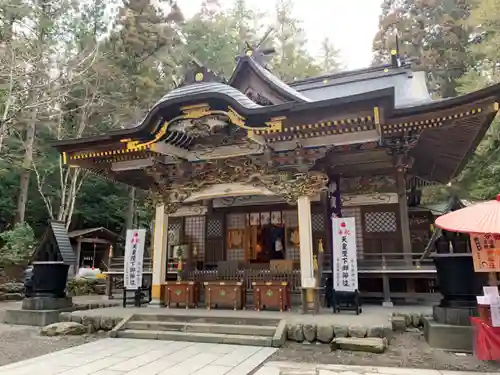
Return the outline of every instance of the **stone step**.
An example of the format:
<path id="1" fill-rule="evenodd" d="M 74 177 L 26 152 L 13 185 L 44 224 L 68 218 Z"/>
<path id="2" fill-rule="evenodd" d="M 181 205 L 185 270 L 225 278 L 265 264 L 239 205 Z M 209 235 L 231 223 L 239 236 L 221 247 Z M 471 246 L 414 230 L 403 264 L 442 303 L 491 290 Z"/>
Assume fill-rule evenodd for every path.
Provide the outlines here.
<path id="1" fill-rule="evenodd" d="M 210 333 L 247 336 L 258 336 L 273 337 L 277 327 L 266 326 L 246 325 L 216 324 L 211 323 L 171 322 L 147 321 L 128 321 L 124 329 L 139 330 L 170 331 L 190 332 L 197 333 Z"/>
<path id="2" fill-rule="evenodd" d="M 235 325 L 265 326 L 272 327 L 278 326 L 280 319 L 256 318 L 244 317 L 226 316 L 222 315 L 218 316 L 189 315 L 145 314 L 135 314 L 130 321 L 148 321 L 171 322 L 194 323 L 222 324 Z"/>
<path id="3" fill-rule="evenodd" d="M 147 339 L 194 342 L 209 343 L 214 343 L 240 345 L 272 347 L 272 337 L 237 335 L 229 335 L 213 333 L 205 333 L 183 332 L 167 331 L 139 330 L 127 329 L 122 331 L 117 331 L 117 337 L 122 338 Z"/>

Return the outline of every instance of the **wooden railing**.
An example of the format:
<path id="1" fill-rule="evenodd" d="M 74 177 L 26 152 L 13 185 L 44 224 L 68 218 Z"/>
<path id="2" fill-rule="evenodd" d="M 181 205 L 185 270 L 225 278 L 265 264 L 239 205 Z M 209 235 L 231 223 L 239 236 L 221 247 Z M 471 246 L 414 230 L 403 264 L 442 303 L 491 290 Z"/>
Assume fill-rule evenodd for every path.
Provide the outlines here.
<path id="1" fill-rule="evenodd" d="M 123 272 L 124 268 L 124 257 L 113 257 L 110 262 L 108 272 Z M 144 258 L 143 261 L 143 272 L 152 272 L 152 258 Z"/>
<path id="2" fill-rule="evenodd" d="M 371 253 L 365 252 L 363 255 L 363 259 L 358 259 L 358 268 L 360 271 L 387 270 L 430 270 L 434 269 L 434 265 L 432 259 L 422 259 L 422 253 Z"/>
<path id="3" fill-rule="evenodd" d="M 434 268 L 432 259 L 422 259 L 422 253 L 373 253 L 365 252 L 362 259 L 358 259 L 358 268 L 360 271 L 367 270 L 403 270 L 420 269 L 425 270 Z M 114 257 L 110 263 L 109 272 L 123 272 L 124 266 L 124 257 Z M 259 275 L 255 275 L 256 281 L 261 281 L 261 278 L 269 277 L 271 271 L 265 270 L 240 270 L 239 272 L 259 273 Z M 152 272 L 152 258 L 144 258 L 143 269 L 145 273 Z M 209 275 L 213 273 L 217 274 L 217 271 L 202 271 Z M 235 279 L 231 275 L 231 280 Z M 328 266 L 323 269 L 327 270 Z"/>
<path id="4" fill-rule="evenodd" d="M 295 270 L 290 273 L 276 273 L 266 269 L 241 269 L 232 271 L 226 270 L 220 272 L 216 270 L 197 270 L 189 272 L 187 279 L 199 282 L 202 290 L 204 281 L 245 281 L 246 291 L 253 291 L 252 282 L 265 281 L 284 281 L 288 282 L 292 293 L 300 293 L 301 281 L 300 270 Z M 372 273 L 378 271 L 382 273 L 385 271 L 420 271 L 425 272 L 434 270 L 434 266 L 432 260 L 428 259 L 422 259 L 422 253 L 413 253 L 409 254 L 401 253 L 363 253 L 363 259 L 358 259 L 358 270 L 360 273 L 367 272 Z M 123 281 L 124 257 L 112 258 L 108 275 L 108 296 L 118 292 L 123 288 Z M 144 258 L 144 278 L 146 286 L 151 284 L 152 262 L 152 258 Z M 323 273 L 327 275 L 332 272 L 329 268 L 325 267 Z"/>

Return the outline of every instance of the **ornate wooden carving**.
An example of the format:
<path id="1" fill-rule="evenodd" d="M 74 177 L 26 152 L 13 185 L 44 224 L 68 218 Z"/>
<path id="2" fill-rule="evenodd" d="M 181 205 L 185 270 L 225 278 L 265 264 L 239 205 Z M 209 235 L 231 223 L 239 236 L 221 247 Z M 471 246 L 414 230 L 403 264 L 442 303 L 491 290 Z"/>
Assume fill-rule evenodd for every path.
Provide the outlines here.
<path id="1" fill-rule="evenodd" d="M 284 172 L 249 157 L 237 157 L 229 159 L 212 160 L 202 163 L 191 164 L 191 168 L 182 169 L 182 173 L 179 173 L 179 166 L 166 166 L 158 163 L 144 170 L 156 181 L 153 185 L 153 192 L 157 194 L 155 198 L 164 201 L 166 211 L 179 209 L 177 202 L 182 202 L 192 195 L 210 186 L 218 184 L 237 183 L 247 184 L 267 189 L 291 204 L 295 204 L 300 196 L 313 196 L 326 189 L 328 178 L 324 173 L 312 171 L 306 172 L 289 171 Z"/>
<path id="2" fill-rule="evenodd" d="M 365 194 L 378 193 L 395 192 L 396 181 L 393 176 L 385 176 L 362 177 L 344 178 L 340 180 L 340 191 L 344 194 Z"/>
<path id="3" fill-rule="evenodd" d="M 250 88 L 245 91 L 245 95 L 250 99 L 256 103 L 263 106 L 269 106 L 274 104 L 268 99 L 256 91 L 251 88 Z"/>

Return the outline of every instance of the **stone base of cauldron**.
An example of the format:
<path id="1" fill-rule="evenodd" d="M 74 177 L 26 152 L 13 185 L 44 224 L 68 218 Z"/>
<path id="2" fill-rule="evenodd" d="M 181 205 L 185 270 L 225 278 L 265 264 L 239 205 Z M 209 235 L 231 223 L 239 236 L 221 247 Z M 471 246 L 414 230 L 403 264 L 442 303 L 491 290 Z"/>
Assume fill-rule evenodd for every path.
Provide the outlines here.
<path id="1" fill-rule="evenodd" d="M 436 323 L 448 325 L 459 326 L 471 326 L 469 316 L 476 316 L 477 312 L 476 307 L 449 307 L 433 306 L 433 319 Z"/>
<path id="2" fill-rule="evenodd" d="M 472 296 L 466 296 L 461 298 L 453 297 L 445 297 L 441 299 L 439 305 L 441 308 L 464 309 L 475 309 L 477 305 L 476 295 Z"/>
<path id="3" fill-rule="evenodd" d="M 75 310 L 75 308 L 70 297 L 61 298 L 37 296 L 39 297 L 30 297 L 23 300 L 21 309 L 13 309 L 5 311 L 4 319 L 4 323 L 18 325 L 41 326 L 45 326 L 59 321 L 59 316 L 61 312 L 70 312 Z"/>
<path id="4" fill-rule="evenodd" d="M 66 309 L 50 310 L 24 310 L 20 309 L 16 310 L 6 310 L 4 317 L 4 323 L 8 324 L 17 325 L 40 326 L 45 326 L 50 324 L 55 323 L 60 321 L 59 317 L 62 312 L 71 312 L 76 310 L 72 307 Z"/>
<path id="5" fill-rule="evenodd" d="M 473 327 L 469 326 L 445 324 L 439 323 L 429 317 L 424 317 L 424 336 L 428 344 L 433 348 L 448 351 L 471 353 L 473 352 Z"/>
<path id="6" fill-rule="evenodd" d="M 50 296 L 35 296 L 33 297 L 29 297 L 24 299 L 22 303 L 22 310 L 57 310 L 69 308 L 73 306 L 72 297 L 57 298 Z"/>

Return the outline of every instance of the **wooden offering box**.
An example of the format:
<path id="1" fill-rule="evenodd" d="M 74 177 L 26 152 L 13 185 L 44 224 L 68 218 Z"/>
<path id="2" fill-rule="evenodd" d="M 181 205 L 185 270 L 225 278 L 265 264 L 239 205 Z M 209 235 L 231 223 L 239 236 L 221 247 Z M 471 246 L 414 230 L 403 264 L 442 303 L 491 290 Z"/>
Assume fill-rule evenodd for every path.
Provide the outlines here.
<path id="1" fill-rule="evenodd" d="M 187 309 L 191 307 L 197 307 L 199 294 L 198 287 L 197 283 L 190 281 L 167 281 L 165 285 L 165 302 L 167 307 L 171 307 L 173 303 L 176 307 L 183 306 Z"/>
<path id="2" fill-rule="evenodd" d="M 213 307 L 218 308 L 227 308 L 235 310 L 242 310 L 245 306 L 246 293 L 243 282 L 223 281 L 210 281 L 208 282 L 204 282 L 205 292 L 205 304 L 207 309 L 209 310 Z"/>
<path id="3" fill-rule="evenodd" d="M 255 309 L 258 311 L 266 309 L 277 309 L 281 312 L 291 309 L 290 302 L 290 292 L 288 282 L 254 282 L 252 283 L 254 290 L 253 294 Z"/>

